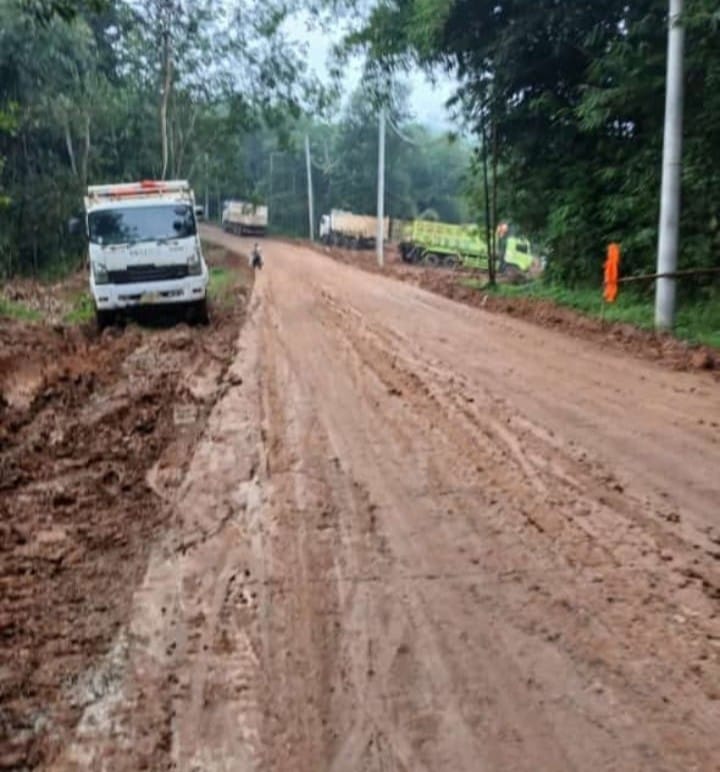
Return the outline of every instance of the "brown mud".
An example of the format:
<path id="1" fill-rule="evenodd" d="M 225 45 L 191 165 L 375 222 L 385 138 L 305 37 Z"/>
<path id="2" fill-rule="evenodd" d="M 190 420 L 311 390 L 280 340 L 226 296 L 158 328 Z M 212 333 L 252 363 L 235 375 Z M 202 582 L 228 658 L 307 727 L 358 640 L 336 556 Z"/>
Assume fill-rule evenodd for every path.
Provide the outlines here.
<path id="1" fill-rule="evenodd" d="M 2 596 L 9 637 L 3 648 L 3 715 L 13 718 L 0 757 L 4 764 L 53 770 L 179 770 L 183 772 L 425 772 L 718 771 L 720 710 L 720 392 L 708 373 L 673 371 L 617 348 L 451 300 L 408 283 L 369 273 L 297 245 L 265 240 L 264 257 L 238 338 L 177 329 L 117 335 L 117 359 L 98 369 L 91 389 L 71 367 L 68 387 L 46 409 L 18 385 L 6 390 L 7 411 L 33 415 L 3 440 L 19 450 L 6 517 L 9 600 Z M 206 237 L 235 253 L 246 250 L 249 242 L 206 228 Z M 157 371 L 177 374 L 151 389 Z M 28 533 L 14 531 L 29 516 Z"/>
<path id="2" fill-rule="evenodd" d="M 91 323 L 80 326 L 0 320 L 0 769 L 34 767 L 53 755 L 54 740 L 75 725 L 98 686 L 85 680 L 89 665 L 107 653 L 129 613 L 133 591 L 143 577 L 150 548 L 167 526 L 170 513 L 163 500 L 179 484 L 233 357 L 237 335 L 243 319 L 251 281 L 242 259 L 215 252 L 214 261 L 237 268 L 232 307 L 214 307 L 209 327 L 144 327 L 134 324 L 98 335 Z M 67 308 L 66 298 L 77 291 L 79 279 L 74 275 L 66 283 L 49 288 L 32 282 L 17 283 L 5 293 L 55 319 Z"/>

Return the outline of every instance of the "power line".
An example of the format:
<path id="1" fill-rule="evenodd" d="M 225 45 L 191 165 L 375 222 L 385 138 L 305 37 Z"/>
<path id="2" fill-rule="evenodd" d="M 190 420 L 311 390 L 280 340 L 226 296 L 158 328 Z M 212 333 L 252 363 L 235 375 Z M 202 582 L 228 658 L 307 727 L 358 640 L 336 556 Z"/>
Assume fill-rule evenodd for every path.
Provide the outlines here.
<path id="1" fill-rule="evenodd" d="M 398 137 L 406 143 L 419 148 L 427 148 L 442 143 L 448 143 L 447 137 L 443 136 L 438 137 L 426 143 L 420 143 L 410 138 L 401 131 L 391 118 L 387 115 L 387 122 Z"/>

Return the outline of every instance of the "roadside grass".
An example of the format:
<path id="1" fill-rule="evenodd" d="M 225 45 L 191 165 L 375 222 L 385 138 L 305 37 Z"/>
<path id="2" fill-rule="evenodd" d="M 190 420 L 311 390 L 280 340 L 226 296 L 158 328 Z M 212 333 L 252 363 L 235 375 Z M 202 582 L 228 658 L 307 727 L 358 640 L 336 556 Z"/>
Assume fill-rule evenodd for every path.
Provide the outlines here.
<path id="1" fill-rule="evenodd" d="M 77 255 L 64 255 L 48 265 L 43 266 L 35 275 L 40 282 L 46 284 L 51 284 L 61 282 L 82 268 L 83 261 L 79 259 Z"/>
<path id="2" fill-rule="evenodd" d="M 42 320 L 42 314 L 36 310 L 19 303 L 2 298 L 0 298 L 0 317 L 7 317 L 19 320 L 35 322 Z"/>
<path id="3" fill-rule="evenodd" d="M 94 319 L 94 307 L 92 299 L 88 292 L 82 291 L 77 294 L 73 301 L 71 310 L 63 317 L 63 321 L 67 324 L 77 325 L 90 322 Z"/>
<path id="4" fill-rule="evenodd" d="M 209 273 L 208 295 L 213 303 L 221 307 L 227 307 L 232 305 L 234 301 L 234 287 L 237 280 L 237 276 L 236 272 L 228 268 L 219 266 L 209 266 Z"/>
<path id="5" fill-rule="evenodd" d="M 586 288 L 568 288 L 536 280 L 525 284 L 514 285 L 501 283 L 492 291 L 500 297 L 529 297 L 547 301 L 576 310 L 580 313 L 612 322 L 630 324 L 642 329 L 652 330 L 654 326 L 654 308 L 652 298 L 637 292 L 621 288 L 617 301 L 612 304 L 603 304 L 600 289 Z M 679 339 L 720 348 L 720 295 L 714 294 L 701 301 L 679 301 L 674 334 Z M 488 290 L 485 284 L 478 280 L 469 279 L 461 282 L 466 286 Z"/>

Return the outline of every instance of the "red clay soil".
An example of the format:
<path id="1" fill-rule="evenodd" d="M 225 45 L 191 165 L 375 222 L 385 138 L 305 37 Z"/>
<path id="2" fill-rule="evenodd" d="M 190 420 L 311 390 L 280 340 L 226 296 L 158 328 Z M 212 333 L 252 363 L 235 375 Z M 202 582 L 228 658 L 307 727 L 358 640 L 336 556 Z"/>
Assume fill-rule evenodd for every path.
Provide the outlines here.
<path id="1" fill-rule="evenodd" d="M 133 591 L 144 574 L 149 547 L 167 523 L 168 509 L 163 505 L 162 492 L 178 483 L 218 390 L 225 368 L 232 357 L 247 298 L 247 286 L 238 286 L 234 308 L 214 311 L 209 327 L 149 329 L 133 325 L 97 334 L 91 325 L 81 328 L 0 319 L 0 769 L 33 768 L 52 756 L 53 738 L 76 723 L 95 687 L 82 677 L 94 660 L 106 654 L 122 622 L 127 618 Z M 22 283 L 17 300 L 54 296 L 52 292 L 34 291 L 32 283 Z M 58 284 L 55 297 L 67 287 Z"/>
<path id="2" fill-rule="evenodd" d="M 425 770 L 543 772 L 620 770 L 717 772 L 720 755 L 720 531 L 717 520 L 720 394 L 706 374 L 673 372 L 609 347 L 476 308 L 324 258 L 310 249 L 269 240 L 239 335 L 245 304 L 209 329 L 124 330 L 96 339 L 92 334 L 11 324 L 1 339 L 10 376 L 3 379 L 0 491 L 0 652 L 0 768 L 76 770 L 240 770 L 256 772 Z M 245 251 L 252 242 L 207 229 L 207 237 L 229 251 Z"/>

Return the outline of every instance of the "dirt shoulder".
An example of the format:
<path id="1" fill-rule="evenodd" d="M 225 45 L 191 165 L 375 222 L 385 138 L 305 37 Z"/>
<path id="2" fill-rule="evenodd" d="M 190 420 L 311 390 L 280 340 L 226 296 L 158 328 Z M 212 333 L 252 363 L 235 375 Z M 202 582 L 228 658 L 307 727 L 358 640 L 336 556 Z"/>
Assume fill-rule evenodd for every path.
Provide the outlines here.
<path id="1" fill-rule="evenodd" d="M 656 362 L 673 370 L 690 371 L 713 371 L 715 379 L 720 380 L 720 351 L 709 346 L 689 344 L 668 334 L 657 334 L 628 324 L 605 322 L 543 299 L 528 297 L 504 297 L 465 286 L 461 280 L 483 278 L 483 274 L 410 265 L 403 263 L 395 247 L 387 248 L 385 269 L 378 268 L 374 252 L 346 250 L 297 240 L 287 242 L 313 249 L 340 262 L 371 272 L 384 274 L 467 305 L 524 319 L 544 327 L 559 330 L 575 337 L 596 341 L 613 350 L 621 351 Z"/>
<path id="2" fill-rule="evenodd" d="M 94 661 L 106 654 L 128 615 L 133 592 L 145 573 L 149 549 L 168 524 L 169 512 L 163 501 L 179 484 L 210 410 L 222 388 L 223 376 L 232 358 L 253 282 L 243 259 L 212 249 L 209 257 L 218 273 L 226 276 L 208 327 L 143 327 L 132 324 L 123 329 L 111 329 L 98 336 L 92 325 L 65 326 L 58 321 L 81 286 L 78 276 L 50 288 L 23 281 L 6 290 L 16 299 L 49 314 L 50 323 L 0 319 L 0 769 L 34 767 L 51 758 L 59 737 L 74 725 L 100 685 L 87 681 L 86 674 Z"/>

